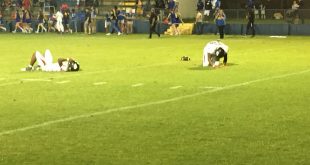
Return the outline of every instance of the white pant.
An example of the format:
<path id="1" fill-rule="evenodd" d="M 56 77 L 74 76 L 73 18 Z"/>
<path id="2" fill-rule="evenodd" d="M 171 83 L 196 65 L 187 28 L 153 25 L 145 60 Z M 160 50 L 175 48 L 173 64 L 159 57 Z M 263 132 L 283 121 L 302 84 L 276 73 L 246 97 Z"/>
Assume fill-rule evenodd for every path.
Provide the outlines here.
<path id="1" fill-rule="evenodd" d="M 56 25 L 56 29 L 60 32 L 64 32 L 64 27 L 62 23 L 62 20 L 57 20 Z"/>
<path id="2" fill-rule="evenodd" d="M 60 67 L 58 63 L 53 63 L 53 58 L 51 53 L 49 49 L 47 49 L 44 54 L 44 56 L 38 51 L 35 52 L 36 59 L 38 64 L 42 69 L 42 71 L 60 71 Z"/>

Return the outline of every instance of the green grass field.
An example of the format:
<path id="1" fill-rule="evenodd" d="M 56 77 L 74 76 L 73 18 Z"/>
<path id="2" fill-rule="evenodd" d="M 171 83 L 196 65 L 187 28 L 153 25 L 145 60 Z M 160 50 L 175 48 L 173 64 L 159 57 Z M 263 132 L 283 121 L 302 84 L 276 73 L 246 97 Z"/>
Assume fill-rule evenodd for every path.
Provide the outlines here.
<path id="1" fill-rule="evenodd" d="M 102 34 L 87 36 L 82 34 L 70 35 L 44 34 L 45 35 L 0 34 L 0 158 L 0 164 L 57 164 L 144 165 L 198 165 L 231 164 L 281 165 L 310 164 L 310 84 L 310 37 L 292 37 L 284 39 L 270 38 L 266 35 L 253 38 L 246 38 L 239 36 L 226 36 L 224 41 L 230 48 L 227 67 L 213 70 L 201 68 L 202 50 L 207 42 L 218 38 L 214 35 L 169 37 L 147 39 L 147 35 L 109 36 Z M 47 47 L 52 51 L 54 58 L 71 56 L 79 60 L 82 71 L 75 73 L 20 72 L 20 68 L 27 66 L 31 54 L 36 50 L 43 52 Z M 184 55 L 192 57 L 190 62 L 183 62 L 179 59 Z"/>

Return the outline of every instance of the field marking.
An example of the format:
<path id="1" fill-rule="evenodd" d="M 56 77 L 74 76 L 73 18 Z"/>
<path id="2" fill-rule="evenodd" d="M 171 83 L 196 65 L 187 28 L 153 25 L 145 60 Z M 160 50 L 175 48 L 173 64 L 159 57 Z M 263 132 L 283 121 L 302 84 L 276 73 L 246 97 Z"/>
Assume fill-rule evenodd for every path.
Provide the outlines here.
<path id="1" fill-rule="evenodd" d="M 122 71 L 132 69 L 137 69 L 150 68 L 160 66 L 162 66 L 174 64 L 179 62 L 168 62 L 166 63 L 162 63 L 149 65 L 139 66 L 128 68 L 124 68 L 114 69 L 104 70 L 89 72 L 83 72 L 71 74 L 70 75 L 65 73 L 63 73 L 67 75 L 58 76 L 54 77 L 50 77 L 50 78 L 57 79 L 63 78 L 74 77 L 85 75 L 99 74 L 102 73 L 109 72 Z M 17 84 L 21 84 L 20 83 L 19 81 L 13 81 L 15 82 L 11 82 L 0 84 L 0 87 L 5 86 L 13 85 Z M 11 80 L 17 79 L 21 79 L 19 78 L 12 78 Z M 28 78 L 31 79 L 33 78 Z M 8 79 L 10 79 L 9 77 Z M 33 79 L 35 79 L 34 77 Z"/>
<path id="2" fill-rule="evenodd" d="M 95 83 L 92 84 L 96 86 L 107 84 L 107 82 L 97 82 Z"/>
<path id="3" fill-rule="evenodd" d="M 139 87 L 145 85 L 143 83 L 140 83 L 131 85 L 133 87 Z"/>
<path id="4" fill-rule="evenodd" d="M 220 88 L 222 87 L 216 87 L 210 86 L 207 86 L 203 87 L 199 87 L 203 89 L 209 89 Z"/>
<path id="5" fill-rule="evenodd" d="M 174 86 L 172 87 L 168 88 L 170 89 L 178 89 L 184 87 L 182 86 Z"/>
<path id="6" fill-rule="evenodd" d="M 303 71 L 286 74 L 275 76 L 263 78 L 236 84 L 234 84 L 218 88 L 216 88 L 206 91 L 181 96 L 163 100 L 157 101 L 141 104 L 122 107 L 109 109 L 105 111 L 101 111 L 92 113 L 68 117 L 56 120 L 49 121 L 41 123 L 15 129 L 8 130 L 2 131 L 0 132 L 0 136 L 6 135 L 10 135 L 19 132 L 27 131 L 32 129 L 39 128 L 52 125 L 53 124 L 63 123 L 66 122 L 90 117 L 97 116 L 114 112 L 119 112 L 127 110 L 141 108 L 150 106 L 163 104 L 177 101 L 189 98 L 191 98 L 211 93 L 219 92 L 220 91 L 227 90 L 239 87 L 246 86 L 256 83 L 271 80 L 284 78 L 303 74 L 310 72 L 310 68 L 309 70 L 305 70 Z"/>
<path id="7" fill-rule="evenodd" d="M 63 84 L 71 82 L 68 80 L 63 81 L 55 82 L 58 84 Z"/>
<path id="8" fill-rule="evenodd" d="M 40 81 L 38 82 L 42 81 L 45 82 L 49 82 L 52 80 L 48 79 L 21 79 L 21 81 L 28 81 L 33 82 Z"/>

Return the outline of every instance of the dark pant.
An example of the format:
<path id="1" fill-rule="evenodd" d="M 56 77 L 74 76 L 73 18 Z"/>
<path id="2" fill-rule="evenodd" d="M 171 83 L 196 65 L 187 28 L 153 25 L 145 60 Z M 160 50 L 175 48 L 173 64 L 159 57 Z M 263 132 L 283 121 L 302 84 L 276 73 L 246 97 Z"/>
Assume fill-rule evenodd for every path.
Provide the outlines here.
<path id="1" fill-rule="evenodd" d="M 201 22 L 197 22 L 196 25 L 196 34 L 202 34 L 203 32 L 203 23 Z"/>
<path id="2" fill-rule="evenodd" d="M 157 34 L 159 38 L 160 35 L 157 31 L 156 33 L 156 29 L 155 31 L 157 23 L 154 23 L 153 26 L 150 27 L 150 29 L 149 38 L 153 38 L 152 37 L 153 32 Z"/>
<path id="3" fill-rule="evenodd" d="M 224 37 L 224 31 L 225 25 L 221 25 L 223 26 L 218 26 L 219 31 L 220 35 L 220 39 L 223 39 Z"/>
<path id="4" fill-rule="evenodd" d="M 252 31 L 252 36 L 255 36 L 255 31 L 254 22 L 250 22 L 250 20 L 247 25 L 246 35 L 250 34 L 249 33 L 250 28 Z"/>

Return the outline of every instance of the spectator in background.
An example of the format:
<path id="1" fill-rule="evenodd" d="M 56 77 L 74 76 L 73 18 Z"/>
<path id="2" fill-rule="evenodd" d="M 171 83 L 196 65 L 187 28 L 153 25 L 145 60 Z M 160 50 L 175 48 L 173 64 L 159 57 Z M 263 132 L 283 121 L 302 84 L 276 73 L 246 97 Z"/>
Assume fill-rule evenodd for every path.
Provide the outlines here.
<path id="1" fill-rule="evenodd" d="M 62 23 L 63 17 L 63 15 L 61 11 L 57 11 L 56 16 L 55 14 L 56 20 L 56 28 L 58 32 L 63 33 L 64 31 L 64 27 Z"/>
<path id="2" fill-rule="evenodd" d="M 174 10 L 170 11 L 170 12 L 167 18 L 170 20 L 172 31 L 171 35 L 178 35 L 179 33 L 177 28 L 178 24 L 177 20 L 177 16 L 175 12 L 175 10 Z"/>
<path id="3" fill-rule="evenodd" d="M 260 6 L 260 18 L 262 19 L 266 19 L 266 15 L 264 14 L 266 14 L 265 9 L 265 7 L 263 3 L 261 3 Z"/>
<path id="4" fill-rule="evenodd" d="M 96 19 L 96 9 L 93 5 L 93 7 L 91 7 L 91 20 L 92 24 L 91 29 L 92 29 L 92 33 L 96 33 L 97 32 L 96 27 L 97 29 L 96 24 L 97 26 Z M 93 2 L 95 3 L 96 0 Z"/>
<path id="5" fill-rule="evenodd" d="M 121 35 L 121 33 L 118 26 L 117 18 L 118 10 L 116 5 L 111 11 L 111 25 L 112 27 L 110 33 L 107 33 L 107 35 L 112 35 L 110 34 L 114 31 L 118 33 L 118 35 Z"/>
<path id="6" fill-rule="evenodd" d="M 304 1 L 303 0 L 299 0 L 298 3 L 299 7 L 298 12 L 299 18 L 301 19 L 301 23 L 304 24 L 304 16 L 303 11 L 299 11 L 300 9 L 303 10 L 304 8 Z"/>
<path id="7" fill-rule="evenodd" d="M 69 32 L 72 33 L 72 28 L 71 30 L 69 22 L 70 18 L 70 14 L 68 10 L 70 9 L 67 10 L 64 10 L 63 17 L 64 28 L 65 32 Z"/>
<path id="8" fill-rule="evenodd" d="M 212 1 L 210 0 L 205 0 L 205 7 L 204 16 L 206 16 L 206 20 L 208 16 L 209 17 L 211 13 L 212 9 Z"/>
<path id="9" fill-rule="evenodd" d="M 117 18 L 118 20 L 118 24 L 120 28 L 120 32 L 123 33 L 127 33 L 126 29 L 125 31 L 126 26 L 125 25 L 125 21 L 126 17 L 124 12 L 122 11 L 118 14 Z"/>
<path id="10" fill-rule="evenodd" d="M 201 35 L 203 32 L 203 22 L 202 21 L 203 19 L 201 11 L 197 10 L 196 21 L 195 20 L 196 28 L 196 33 L 197 35 Z"/>
<path id="11" fill-rule="evenodd" d="M 253 9 L 248 9 L 248 15 L 247 13 L 248 22 L 247 24 L 246 35 L 250 34 L 249 33 L 250 28 L 252 31 L 252 37 L 256 36 L 255 35 L 255 28 L 254 23 L 255 17 Z"/>
<path id="12" fill-rule="evenodd" d="M 17 29 L 20 29 L 23 33 L 24 31 L 24 29 L 22 27 L 22 21 L 19 10 L 16 10 L 14 17 L 15 19 L 15 28 L 12 32 L 12 33 L 16 33 Z"/>
<path id="13" fill-rule="evenodd" d="M 159 38 L 160 36 L 159 32 L 156 32 L 156 28 L 159 18 L 157 14 L 158 13 L 156 13 L 154 8 L 152 8 L 151 11 L 151 15 L 149 19 L 150 25 L 150 29 L 149 36 L 150 40 L 152 38 L 152 34 L 153 32 L 157 34 Z"/>
<path id="14" fill-rule="evenodd" d="M 30 0 L 23 0 L 22 4 L 23 2 L 23 6 L 24 10 L 29 10 L 30 8 L 31 3 Z"/>
<path id="15" fill-rule="evenodd" d="M 75 9 L 72 9 L 71 12 L 71 23 L 74 25 L 72 25 L 75 32 L 76 33 L 77 33 L 77 29 L 78 17 L 75 11 Z"/>
<path id="16" fill-rule="evenodd" d="M 110 32 L 111 24 L 111 19 L 109 15 L 110 14 L 106 14 L 105 19 L 105 30 L 107 34 Z"/>
<path id="17" fill-rule="evenodd" d="M 0 29 L 3 29 L 1 30 L 6 31 L 7 30 L 4 26 L 4 22 L 2 13 L 0 10 Z"/>
<path id="18" fill-rule="evenodd" d="M 170 12 L 174 10 L 175 8 L 175 1 L 173 0 L 169 0 L 168 5 L 168 9 Z"/>
<path id="19" fill-rule="evenodd" d="M 253 0 L 248 0 L 247 5 L 248 10 L 249 9 L 253 9 L 254 8 L 254 4 Z"/>
<path id="20" fill-rule="evenodd" d="M 24 10 L 23 15 L 22 26 L 24 30 L 24 32 L 29 33 L 30 33 L 34 30 L 31 28 L 31 15 L 29 10 Z"/>
<path id="21" fill-rule="evenodd" d="M 90 35 L 92 31 L 91 27 L 92 25 L 91 26 L 92 22 L 90 21 L 92 21 L 91 17 L 91 13 L 88 8 L 87 10 L 86 8 L 86 12 L 84 24 L 84 32 L 85 34 L 89 34 Z"/>
<path id="22" fill-rule="evenodd" d="M 215 5 L 215 9 L 217 10 L 221 8 L 221 1 L 220 0 L 216 0 Z"/>
<path id="23" fill-rule="evenodd" d="M 142 16 L 143 15 L 143 11 L 142 6 L 143 8 L 142 4 L 143 5 L 141 0 L 136 0 L 136 10 L 137 16 Z"/>
<path id="24" fill-rule="evenodd" d="M 198 0 L 197 5 L 197 11 L 201 11 L 199 12 L 203 11 L 204 6 L 204 2 L 203 4 L 202 0 Z"/>
<path id="25" fill-rule="evenodd" d="M 215 16 L 215 21 L 218 28 L 218 30 L 220 34 L 220 39 L 224 39 L 224 30 L 226 23 L 226 16 L 223 10 L 221 9 L 219 9 Z"/>
<path id="26" fill-rule="evenodd" d="M 39 33 L 40 27 L 42 30 L 42 32 L 46 32 L 47 31 L 45 27 L 44 26 L 44 16 L 42 11 L 40 11 L 38 17 L 38 23 L 36 33 Z"/>
<path id="27" fill-rule="evenodd" d="M 131 9 L 127 16 L 125 20 L 127 22 L 125 22 L 127 29 L 126 27 L 127 31 L 127 34 L 132 33 L 133 33 L 133 25 L 134 15 Z"/>

